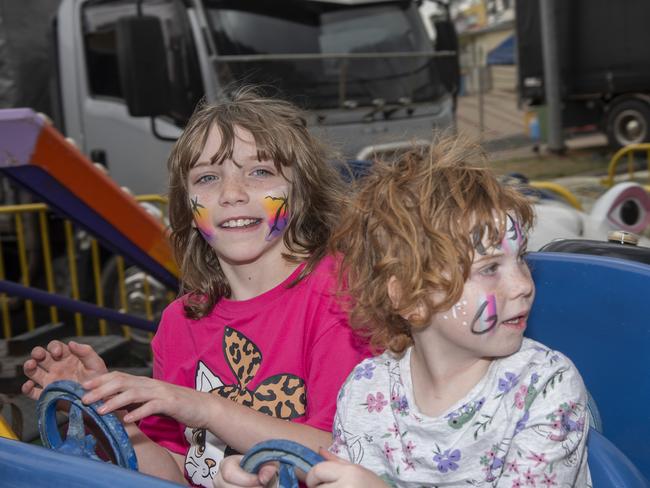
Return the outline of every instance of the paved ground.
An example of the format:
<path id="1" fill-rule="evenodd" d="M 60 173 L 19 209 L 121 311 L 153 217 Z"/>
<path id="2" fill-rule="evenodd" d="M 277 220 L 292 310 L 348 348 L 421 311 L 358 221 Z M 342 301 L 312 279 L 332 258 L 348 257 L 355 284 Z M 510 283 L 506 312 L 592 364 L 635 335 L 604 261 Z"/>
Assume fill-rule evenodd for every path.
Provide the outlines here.
<path id="1" fill-rule="evenodd" d="M 479 98 L 475 95 L 460 97 L 458 101 L 457 120 L 459 133 L 482 142 L 488 153 L 492 164 L 496 172 L 501 174 L 520 173 L 532 180 L 553 180 L 564 185 L 576 194 L 586 207 L 606 189 L 600 184 L 600 177 L 605 174 L 612 154 L 607 147 L 604 135 L 597 134 L 577 137 L 566 141 L 567 153 L 561 156 L 547 152 L 545 146 L 530 139 L 527 133 L 525 111 L 518 107 L 516 93 L 507 91 L 493 91 L 483 96 L 483 131 L 480 126 Z"/>
<path id="2" fill-rule="evenodd" d="M 459 132 L 473 139 L 481 140 L 495 161 L 529 158 L 533 159 L 546 157 L 544 145 L 540 145 L 530 139 L 527 133 L 525 111 L 518 107 L 516 92 L 495 90 L 483 95 L 483 128 L 481 132 L 480 115 L 480 103 L 477 95 L 465 96 L 458 99 L 457 121 Z M 569 159 L 576 153 L 580 155 L 606 152 L 606 140 L 604 135 L 596 134 L 566 140 Z"/>
<path id="3" fill-rule="evenodd" d="M 503 139 L 504 140 L 516 136 L 525 137 L 524 112 L 517 107 L 516 94 L 512 92 L 498 91 L 492 91 L 483 96 L 483 120 L 484 124 L 483 139 L 487 141 Z M 480 138 L 480 112 L 478 95 L 458 97 L 457 120 L 459 131 L 471 137 Z"/>

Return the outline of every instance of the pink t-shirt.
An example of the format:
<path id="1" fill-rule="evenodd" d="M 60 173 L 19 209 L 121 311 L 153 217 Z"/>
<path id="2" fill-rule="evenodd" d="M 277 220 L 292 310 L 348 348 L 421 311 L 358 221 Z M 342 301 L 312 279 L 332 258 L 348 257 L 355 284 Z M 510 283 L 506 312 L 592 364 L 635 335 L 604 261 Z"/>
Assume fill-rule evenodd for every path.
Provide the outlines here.
<path id="1" fill-rule="evenodd" d="M 209 315 L 199 320 L 190 320 L 184 316 L 182 297 L 166 307 L 152 345 L 154 356 L 154 378 L 223 396 L 273 416 L 331 431 L 339 388 L 355 365 L 369 354 L 366 346 L 360 342 L 348 325 L 347 317 L 336 301 L 335 259 L 327 257 L 305 278 L 292 288 L 286 288 L 302 269 L 302 265 L 283 283 L 260 296 L 244 301 L 220 300 Z M 194 484 L 212 487 L 212 479 L 228 447 L 211 433 L 201 429 L 190 429 L 169 418 L 151 417 L 140 422 L 140 428 L 152 439 L 169 450 L 186 456 L 185 463 L 186 475 Z"/>

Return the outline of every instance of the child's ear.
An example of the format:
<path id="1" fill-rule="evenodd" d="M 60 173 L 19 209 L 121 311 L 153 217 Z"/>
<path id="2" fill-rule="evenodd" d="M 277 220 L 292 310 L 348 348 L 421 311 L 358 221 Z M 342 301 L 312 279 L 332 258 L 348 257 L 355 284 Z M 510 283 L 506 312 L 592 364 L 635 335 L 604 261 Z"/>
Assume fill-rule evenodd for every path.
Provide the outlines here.
<path id="1" fill-rule="evenodd" d="M 391 276 L 388 281 L 387 288 L 388 295 L 395 310 L 399 310 L 402 294 L 402 287 L 398 280 L 395 276 Z M 414 307 L 404 312 L 398 313 L 401 317 L 410 322 L 425 316 L 425 305 L 421 302 Z"/>
<path id="2" fill-rule="evenodd" d="M 389 279 L 387 286 L 387 290 L 389 298 L 392 304 L 395 309 L 399 308 L 399 304 L 401 296 L 401 286 L 396 277 L 393 274 Z"/>

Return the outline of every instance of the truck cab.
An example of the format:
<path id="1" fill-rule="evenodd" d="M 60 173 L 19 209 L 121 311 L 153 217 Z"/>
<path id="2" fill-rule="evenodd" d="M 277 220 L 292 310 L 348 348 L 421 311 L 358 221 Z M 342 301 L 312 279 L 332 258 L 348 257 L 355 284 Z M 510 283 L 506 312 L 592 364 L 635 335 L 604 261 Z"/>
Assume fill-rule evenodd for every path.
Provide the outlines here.
<path id="1" fill-rule="evenodd" d="M 228 93 L 228 89 L 243 83 L 261 86 L 264 91 L 287 98 L 308 111 L 310 127 L 349 159 L 368 157 L 373 150 L 391 150 L 408 145 L 417 140 L 430 140 L 434 130 L 451 128 L 454 121 L 452 98 L 440 77 L 438 61 L 451 54 L 435 52 L 415 2 L 408 1 L 310 0 L 246 0 L 62 0 L 55 21 L 59 110 L 54 117 L 60 127 L 93 159 L 106 165 L 113 179 L 137 193 L 164 193 L 167 183 L 166 160 L 170 150 L 199 100 L 211 102 Z"/>

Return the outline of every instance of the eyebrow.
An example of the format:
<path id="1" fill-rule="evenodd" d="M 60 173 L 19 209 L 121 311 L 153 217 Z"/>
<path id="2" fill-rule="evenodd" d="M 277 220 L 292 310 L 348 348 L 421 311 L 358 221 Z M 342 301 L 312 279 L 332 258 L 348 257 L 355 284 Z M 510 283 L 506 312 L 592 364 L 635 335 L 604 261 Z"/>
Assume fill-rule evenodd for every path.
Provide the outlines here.
<path id="1" fill-rule="evenodd" d="M 488 254 L 482 255 L 477 259 L 475 260 L 473 264 L 479 264 L 484 261 L 488 261 L 488 260 L 504 256 L 505 254 L 503 251 L 499 250 L 493 252 Z"/>
<path id="2" fill-rule="evenodd" d="M 199 168 L 212 166 L 218 163 L 216 162 L 218 161 L 205 160 L 201 160 L 203 161 L 199 161 L 192 166 L 189 170 L 191 172 L 196 169 Z M 232 159 L 230 160 L 239 168 L 240 168 L 244 165 Z M 250 161 L 255 161 L 258 159 L 256 158 L 251 158 Z M 222 164 L 224 160 L 223 160 L 217 164 L 219 165 Z"/>
<path id="3" fill-rule="evenodd" d="M 200 161 L 196 162 L 193 166 L 190 167 L 190 171 L 196 168 L 198 168 L 204 166 L 210 166 L 213 164 L 212 162 L 203 160 L 205 161 Z"/>

